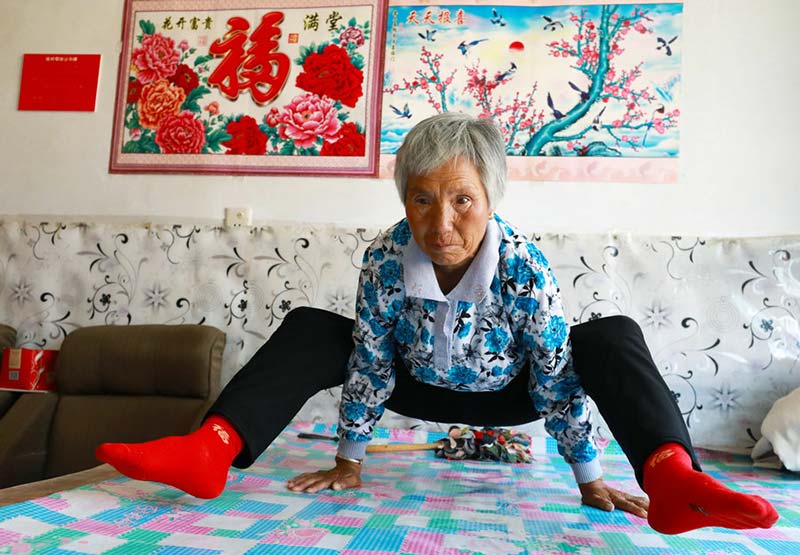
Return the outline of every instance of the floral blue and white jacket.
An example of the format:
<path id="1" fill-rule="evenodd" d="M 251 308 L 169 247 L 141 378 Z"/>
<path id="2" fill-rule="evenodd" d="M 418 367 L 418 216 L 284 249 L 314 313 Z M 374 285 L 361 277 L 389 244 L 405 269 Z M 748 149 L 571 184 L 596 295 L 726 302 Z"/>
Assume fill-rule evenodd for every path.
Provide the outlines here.
<path id="1" fill-rule="evenodd" d="M 568 326 L 565 320 L 558 285 L 544 255 L 519 231 L 496 216 L 488 223 L 483 243 L 463 278 L 449 294 L 443 294 L 435 277 L 433 265 L 414 240 L 405 219 L 378 236 L 365 253 L 358 288 L 354 334 L 355 348 L 350 358 L 341 400 L 338 454 L 345 457 L 362 459 L 376 423 L 383 414 L 385 401 L 391 396 L 395 381 L 394 360 L 398 355 L 414 378 L 426 384 L 461 391 L 492 391 L 502 389 L 530 363 L 530 395 L 534 408 L 545 420 L 545 429 L 557 440 L 559 451 L 571 466 L 579 484 L 599 478 L 601 471 L 593 441 L 589 407 L 585 393 L 573 368 Z"/>

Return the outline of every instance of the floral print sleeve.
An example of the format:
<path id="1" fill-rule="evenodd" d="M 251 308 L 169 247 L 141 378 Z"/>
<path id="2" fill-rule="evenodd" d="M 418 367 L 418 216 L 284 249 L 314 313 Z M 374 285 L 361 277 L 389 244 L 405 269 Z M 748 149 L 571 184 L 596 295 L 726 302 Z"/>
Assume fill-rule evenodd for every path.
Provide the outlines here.
<path id="1" fill-rule="evenodd" d="M 556 279 L 545 258 L 530 242 L 527 246 L 531 259 L 518 261 L 514 277 L 525 278 L 517 281 L 519 288 L 515 304 L 524 319 L 522 327 L 522 344 L 531 363 L 530 393 L 535 409 L 545 418 L 545 430 L 557 440 L 559 452 L 571 466 L 579 483 L 591 481 L 600 477 L 601 472 L 593 442 L 591 416 L 587 396 L 573 367 L 568 325 L 565 320 L 560 293 Z"/>
<path id="2" fill-rule="evenodd" d="M 373 428 L 384 412 L 384 403 L 390 397 L 394 387 L 395 325 L 403 304 L 402 267 L 395 257 L 386 255 L 396 247 L 391 234 L 383 244 L 375 244 L 366 251 L 356 299 L 356 312 L 353 336 L 354 340 L 354 349 L 349 360 L 347 374 L 342 393 L 338 433 L 340 440 L 338 448 L 338 455 L 349 458 L 362 458 L 372 436 Z"/>

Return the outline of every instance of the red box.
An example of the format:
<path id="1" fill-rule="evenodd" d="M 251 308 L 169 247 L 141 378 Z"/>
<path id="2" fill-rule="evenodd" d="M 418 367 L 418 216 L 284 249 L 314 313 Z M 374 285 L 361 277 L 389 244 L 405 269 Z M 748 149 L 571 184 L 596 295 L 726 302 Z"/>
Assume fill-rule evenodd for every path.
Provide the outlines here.
<path id="1" fill-rule="evenodd" d="M 55 390 L 55 363 L 58 354 L 58 350 L 49 350 L 18 348 L 7 348 L 3 351 L 2 364 L 0 371 L 0 389 L 13 391 L 34 392 L 46 392 Z"/>

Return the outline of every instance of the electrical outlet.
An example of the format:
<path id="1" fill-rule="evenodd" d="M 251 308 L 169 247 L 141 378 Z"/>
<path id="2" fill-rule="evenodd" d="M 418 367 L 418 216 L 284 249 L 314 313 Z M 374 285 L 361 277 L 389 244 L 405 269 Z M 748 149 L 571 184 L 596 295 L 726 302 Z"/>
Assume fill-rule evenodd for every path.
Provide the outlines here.
<path id="1" fill-rule="evenodd" d="M 252 226 L 252 208 L 248 207 L 235 207 L 233 208 L 225 208 L 225 218 L 224 223 L 226 227 L 233 227 Z"/>

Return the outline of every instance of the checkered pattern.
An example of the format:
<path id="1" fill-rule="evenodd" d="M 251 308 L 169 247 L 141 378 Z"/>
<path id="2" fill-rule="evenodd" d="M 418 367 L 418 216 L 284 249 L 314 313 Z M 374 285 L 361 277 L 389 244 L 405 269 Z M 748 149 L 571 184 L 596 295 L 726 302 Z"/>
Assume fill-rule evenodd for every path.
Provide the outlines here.
<path id="1" fill-rule="evenodd" d="M 432 452 L 370 455 L 363 472 L 363 489 L 315 494 L 296 494 L 284 489 L 287 478 L 331 464 L 335 444 L 297 439 L 297 431 L 332 433 L 323 426 L 295 424 L 247 471 L 231 471 L 226 491 L 215 500 L 199 500 L 163 485 L 120 478 L 0 509 L 0 553 L 213 555 L 218 554 L 289 555 L 458 555 L 563 554 L 754 554 L 788 555 L 800 553 L 800 476 L 752 467 L 746 457 L 700 452 L 705 470 L 735 489 L 764 496 L 775 504 L 782 517 L 774 529 L 738 532 L 720 529 L 705 529 L 679 536 L 663 536 L 650 529 L 645 521 L 618 511 L 608 513 L 580 505 L 571 473 L 550 439 L 534 438 L 535 462 L 528 466 L 486 462 L 450 462 L 433 458 Z M 630 467 L 614 442 L 602 454 L 606 480 L 615 487 L 638 492 Z M 381 429 L 375 437 L 390 441 L 432 441 L 441 435 Z"/>

